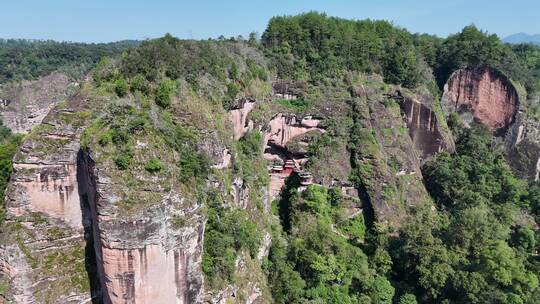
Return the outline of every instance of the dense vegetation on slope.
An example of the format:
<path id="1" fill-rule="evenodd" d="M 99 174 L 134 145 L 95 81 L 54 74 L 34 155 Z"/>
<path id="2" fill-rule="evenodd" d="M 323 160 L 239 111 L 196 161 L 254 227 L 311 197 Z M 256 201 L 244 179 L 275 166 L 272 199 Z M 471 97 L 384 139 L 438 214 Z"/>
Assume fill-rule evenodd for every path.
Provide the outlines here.
<path id="1" fill-rule="evenodd" d="M 460 130 L 456 155 L 440 154 L 435 161 L 427 163 L 423 169 L 426 185 L 438 208 L 438 212 L 432 212 L 428 209 L 419 209 L 390 247 L 394 264 L 392 277 L 400 289 L 413 291 L 421 302 L 486 303 L 537 303 L 540 294 L 539 285 L 540 262 L 534 253 L 538 238 L 537 227 L 539 202 L 538 185 L 528 185 L 526 181 L 516 178 L 506 163 L 504 157 L 493 145 L 491 134 L 482 127 L 474 127 L 469 130 Z"/>
<path id="2" fill-rule="evenodd" d="M 101 57 L 106 56 L 115 56 L 127 49 L 139 43 L 134 41 L 129 41 L 101 44 L 92 44 L 46 41 L 24 40 L 11 39 L 7 40 L 0 39 L 0 84 L 8 81 L 29 80 L 44 76 L 52 72 L 57 71 L 65 73 L 73 77 L 81 77 L 94 67 Z"/>
<path id="3" fill-rule="evenodd" d="M 347 202 L 342 196 L 340 189 L 329 189 L 316 185 L 312 185 L 299 195 L 298 188 L 298 181 L 290 180 L 280 203 L 284 209 L 282 220 L 288 221 L 287 230 L 283 232 L 277 228 L 273 237 L 273 243 L 266 267 L 269 274 L 269 282 L 272 287 L 274 300 L 278 303 L 303 303 L 307 301 L 326 303 L 367 303 L 371 300 L 375 303 L 390 303 L 394 295 L 394 288 L 385 276 L 386 266 L 370 263 L 363 249 L 365 226 L 362 215 L 351 218 L 346 217 Z M 383 259 L 388 257 L 377 255 Z"/>
<path id="4" fill-rule="evenodd" d="M 11 175 L 13 169 L 12 166 L 12 160 L 22 139 L 22 136 L 12 134 L 10 130 L 3 125 L 0 120 L 0 197 L 4 198 L 5 191 Z M 5 213 L 3 202 L 0 206 L 0 224 L 3 222 Z"/>
<path id="5" fill-rule="evenodd" d="M 308 300 L 327 303 L 536 303 L 540 295 L 539 282 L 540 262 L 535 254 L 538 239 L 537 224 L 540 214 L 540 188 L 514 176 L 501 153 L 494 149 L 491 134 L 480 126 L 469 130 L 461 129 L 455 156 L 443 153 L 423 168 L 426 185 L 437 206 L 437 211 L 433 211 L 428 204 L 419 206 L 397 236 L 389 236 L 365 225 L 362 216 L 351 219 L 343 218 L 343 199 L 338 192 L 318 186 L 311 186 L 299 195 L 297 181 L 290 180 L 280 202 L 284 231 L 276 229 L 267 269 L 276 303 L 302 303 Z M 347 226 L 339 225 L 345 221 Z"/>

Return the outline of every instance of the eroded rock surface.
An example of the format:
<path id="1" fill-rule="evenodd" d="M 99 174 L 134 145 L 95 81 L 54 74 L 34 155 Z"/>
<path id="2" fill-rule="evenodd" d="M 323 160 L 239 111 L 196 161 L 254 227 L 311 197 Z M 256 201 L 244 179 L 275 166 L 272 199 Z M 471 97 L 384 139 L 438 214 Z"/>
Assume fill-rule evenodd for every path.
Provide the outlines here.
<path id="1" fill-rule="evenodd" d="M 34 81 L 23 81 L 19 83 L 12 83 L 4 85 L 0 87 L 0 117 L 4 124 L 14 132 L 19 133 L 28 133 L 33 126 L 40 124 L 45 117 L 54 106 L 58 103 L 65 100 L 75 92 L 79 85 L 74 82 L 66 75 L 59 73 L 54 73 Z"/>
<path id="2" fill-rule="evenodd" d="M 237 140 L 244 136 L 246 132 L 250 129 L 250 124 L 253 125 L 247 119 L 250 112 L 255 108 L 256 102 L 252 100 L 248 100 L 242 99 L 239 103 L 237 107 L 229 112 L 229 119 L 233 126 L 233 130 L 234 138 Z"/>
<path id="3" fill-rule="evenodd" d="M 464 119 L 464 121 L 469 123 L 475 121 L 485 125 L 496 135 L 504 135 L 515 119 L 515 116 L 519 109 L 519 99 L 518 94 L 515 88 L 507 77 L 494 69 L 487 67 L 470 67 L 454 72 L 445 86 L 442 102 L 443 109 L 448 113 L 459 112 Z"/>
<path id="4" fill-rule="evenodd" d="M 403 113 L 404 113 L 408 129 L 415 148 L 421 153 L 421 159 L 424 160 L 431 156 L 443 151 L 454 152 L 455 146 L 451 135 L 448 131 L 444 129 L 443 123 L 438 118 L 434 109 L 433 98 L 424 98 L 420 100 L 409 97 L 404 97 L 400 94 L 395 98 L 399 101 Z"/>
<path id="5" fill-rule="evenodd" d="M 355 128 L 353 132 L 355 140 L 352 155 L 354 166 L 359 178 L 358 185 L 362 202 L 367 206 L 371 206 L 376 220 L 384 227 L 394 229 L 400 226 L 407 217 L 408 209 L 419 204 L 431 202 L 424 185 L 420 168 L 421 160 L 419 151 L 415 148 L 407 127 L 407 122 L 403 120 L 400 106 L 394 102 L 390 102 L 376 90 L 367 90 L 363 87 L 355 87 L 353 93 L 357 100 L 353 105 Z"/>
<path id="6" fill-rule="evenodd" d="M 540 125 L 535 118 L 528 114 L 527 103 L 520 105 L 519 96 L 516 89 L 510 80 L 500 72 L 488 67 L 472 67 L 456 71 L 450 78 L 445 86 L 445 90 L 442 101 L 443 109 L 448 113 L 458 112 L 466 124 L 474 121 L 487 126 L 493 133 L 504 140 L 503 151 L 511 167 L 518 176 L 538 181 L 540 177 Z"/>
<path id="7" fill-rule="evenodd" d="M 270 195 L 272 199 L 278 195 L 285 184 L 286 179 L 295 171 L 300 172 L 307 159 L 307 154 L 296 151 L 292 151 L 287 145 L 291 140 L 310 133 L 321 134 L 326 131 L 318 126 L 322 120 L 309 116 L 300 119 L 293 115 L 285 115 L 280 113 L 273 117 L 266 128 L 263 128 L 264 144 L 264 157 L 269 163 L 271 167 L 270 172 L 270 183 L 269 187 Z M 300 141 L 300 144 L 308 145 L 308 139 L 305 141 Z"/>
<path id="8" fill-rule="evenodd" d="M 0 270 L 2 278 L 11 282 L 7 300 L 14 303 L 78 303 L 89 302 L 92 295 L 100 294 L 98 289 L 89 278 L 89 274 L 95 274 L 95 269 L 86 263 L 93 258 L 88 246 L 90 239 L 88 206 L 81 205 L 78 181 L 77 154 L 80 148 L 79 137 L 83 129 L 66 122 L 66 108 L 58 108 L 50 113 L 44 120 L 44 125 L 29 134 L 16 156 L 14 162 L 14 171 L 6 193 L 6 221 L 2 230 L 0 253 L 1 265 Z M 85 96 L 77 95 L 65 104 L 72 112 L 84 108 L 86 101 Z"/>

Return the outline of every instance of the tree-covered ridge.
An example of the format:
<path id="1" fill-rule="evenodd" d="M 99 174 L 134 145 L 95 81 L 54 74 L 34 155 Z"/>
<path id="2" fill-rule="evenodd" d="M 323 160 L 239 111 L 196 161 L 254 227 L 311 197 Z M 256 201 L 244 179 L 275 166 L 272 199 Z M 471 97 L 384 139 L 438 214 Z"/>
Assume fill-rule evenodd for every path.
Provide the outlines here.
<path id="1" fill-rule="evenodd" d="M 11 81 L 26 80 L 35 79 L 55 71 L 63 72 L 73 77 L 81 77 L 94 67 L 101 57 L 108 56 L 116 56 L 125 50 L 138 44 L 136 41 L 125 41 L 110 43 L 91 44 L 64 42 L 11 39 L 8 40 L 0 39 L 0 83 Z"/>
<path id="2" fill-rule="evenodd" d="M 390 22 L 366 20 L 356 21 L 332 17 L 314 12 L 304 14 L 296 16 L 275 17 L 271 19 L 267 28 L 262 37 L 262 42 L 267 50 L 270 57 L 276 61 L 276 66 L 281 77 L 303 78 L 313 80 L 318 80 L 324 76 L 336 76 L 347 70 L 359 71 L 384 75 L 386 81 L 390 83 L 399 83 L 410 88 L 429 80 L 429 74 L 423 61 L 415 50 L 412 37 L 406 30 L 393 26 Z"/>
<path id="3" fill-rule="evenodd" d="M 540 62 L 538 55 L 540 47 L 532 45 L 514 45 L 504 44 L 497 35 L 481 31 L 473 25 L 465 27 L 461 32 L 445 38 L 423 34 L 413 34 L 386 21 L 362 20 L 349 20 L 333 17 L 314 12 L 293 16 L 273 17 L 262 37 L 262 43 L 267 54 L 275 66 L 280 77 L 311 80 L 316 82 L 326 77 L 340 76 L 345 71 L 358 71 L 383 75 L 386 83 L 399 84 L 411 88 L 424 84 L 430 84 L 434 75 L 441 89 L 451 74 L 458 69 L 468 66 L 483 65 L 494 67 L 525 86 L 528 92 L 532 93 L 540 90 L 537 78 Z"/>
<path id="4" fill-rule="evenodd" d="M 192 90 L 220 102 L 227 109 L 234 107 L 237 96 L 260 97 L 269 93 L 268 80 L 268 70 L 264 56 L 257 50 L 242 41 L 204 41 L 182 40 L 173 37 L 168 34 L 162 38 L 143 42 L 140 47 L 129 50 L 122 56 L 118 64 L 111 69 L 107 68 L 107 60 L 102 61 L 94 74 L 96 82 L 113 82 L 121 93 L 130 86 L 132 90 L 137 90 L 145 94 L 154 93 L 160 102 L 166 107 L 168 103 L 166 91 L 170 91 L 167 81 L 176 81 L 180 80 L 187 83 Z"/>

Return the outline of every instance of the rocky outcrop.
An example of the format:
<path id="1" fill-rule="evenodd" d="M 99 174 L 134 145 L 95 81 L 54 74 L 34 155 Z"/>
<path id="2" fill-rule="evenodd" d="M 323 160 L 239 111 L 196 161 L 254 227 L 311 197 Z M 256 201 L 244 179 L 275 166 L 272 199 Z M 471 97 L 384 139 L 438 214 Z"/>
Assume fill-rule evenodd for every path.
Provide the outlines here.
<path id="1" fill-rule="evenodd" d="M 293 115 L 285 115 L 280 113 L 273 117 L 270 121 L 267 128 L 264 131 L 264 140 L 265 144 L 269 144 L 283 148 L 285 147 L 290 140 L 298 136 L 314 131 L 323 133 L 325 131 L 318 127 L 322 120 L 309 116 L 300 119 Z"/>
<path id="2" fill-rule="evenodd" d="M 486 125 L 495 135 L 504 135 L 511 125 L 514 123 L 516 115 L 519 109 L 519 99 L 517 91 L 511 82 L 506 76 L 494 69 L 482 66 L 483 67 L 470 67 L 459 70 L 453 73 L 445 86 L 442 101 L 443 109 L 448 113 L 455 112 L 460 113 L 465 123 L 470 123 L 473 121 Z"/>
<path id="3" fill-rule="evenodd" d="M 89 121 L 88 108 L 99 111 L 99 105 L 107 103 L 103 99 L 92 105 L 84 96 L 77 95 L 62 106 L 57 106 L 44 120 L 43 124 L 30 133 L 15 158 L 15 170 L 7 194 L 7 218 L 1 234 L 0 274 L 2 279 L 11 282 L 7 300 L 16 303 L 87 303 L 93 298 L 108 303 L 200 303 L 203 282 L 200 266 L 204 226 L 201 204 L 185 198 L 174 189 L 166 192 L 155 179 L 151 181 L 158 188 L 145 188 L 135 196 L 141 201 L 129 202 L 135 205 L 141 203 L 146 207 L 133 214 L 128 211 L 120 190 L 128 190 L 122 179 L 111 176 L 110 168 L 94 160 L 92 154 L 81 149 L 80 138 Z"/>
<path id="4" fill-rule="evenodd" d="M 375 90 L 368 90 L 364 87 L 355 87 L 352 91 L 355 98 L 353 105 L 354 130 L 352 131 L 353 139 L 351 146 L 352 159 L 360 198 L 363 206 L 369 206 L 368 210 L 373 213 L 375 219 L 381 226 L 391 230 L 399 227 L 407 217 L 409 208 L 431 201 L 423 183 L 422 174 L 420 168 L 420 152 L 416 149 L 407 127 L 407 121 L 402 119 L 402 112 L 398 104 Z"/>
<path id="5" fill-rule="evenodd" d="M 248 114 L 255 108 L 256 102 L 252 100 L 241 99 L 239 102 L 237 107 L 228 112 L 229 119 L 233 126 L 234 139 L 237 140 L 244 136 L 247 131 L 253 126 L 252 122 L 248 122 Z"/>
<path id="6" fill-rule="evenodd" d="M 469 124 L 473 121 L 486 125 L 493 133 L 504 141 L 503 150 L 508 161 L 514 171 L 518 176 L 538 181 L 540 174 L 540 125 L 537 120 L 528 113 L 527 103 L 521 105 L 518 92 L 510 80 L 503 74 L 489 67 L 471 67 L 455 71 L 446 84 L 442 101 L 443 107 L 447 114 L 455 112 L 459 113 L 465 123 Z"/>
<path id="7" fill-rule="evenodd" d="M 516 174 L 522 178 L 526 178 L 530 180 L 539 181 L 540 173 L 540 123 L 534 117 L 530 117 L 527 112 L 520 111 L 517 115 L 516 121 L 506 134 L 504 145 L 504 150 L 508 162 Z"/>
<path id="8" fill-rule="evenodd" d="M 77 156 L 80 146 L 79 139 L 82 129 L 66 122 L 67 115 L 71 116 L 73 111 L 81 110 L 85 107 L 86 99 L 80 94 L 66 102 L 66 107 L 57 108 L 44 119 L 44 124 L 27 136 L 14 160 L 14 171 L 6 193 L 6 203 L 7 213 L 1 236 L 0 275 L 11 282 L 7 300 L 16 303 L 78 303 L 89 302 L 92 295 L 99 295 L 99 289 L 88 276 L 93 277 L 95 270 L 90 262 L 93 255 L 87 244 L 91 241 L 88 210 L 86 205 L 81 205 L 79 187 L 78 183 Z"/>
<path id="9" fill-rule="evenodd" d="M 272 83 L 272 87 L 274 96 L 285 99 L 289 100 L 293 100 L 297 99 L 300 94 L 302 94 L 306 87 L 306 83 L 302 81 L 279 80 Z"/>
<path id="10" fill-rule="evenodd" d="M 19 133 L 26 133 L 30 131 L 32 127 L 40 124 L 45 117 L 54 106 L 58 103 L 65 100 L 74 93 L 78 86 L 78 84 L 74 82 L 66 75 L 59 73 L 54 73 L 34 81 L 23 81 L 19 83 L 11 83 L 0 86 L 0 117 L 4 124 L 14 132 Z"/>

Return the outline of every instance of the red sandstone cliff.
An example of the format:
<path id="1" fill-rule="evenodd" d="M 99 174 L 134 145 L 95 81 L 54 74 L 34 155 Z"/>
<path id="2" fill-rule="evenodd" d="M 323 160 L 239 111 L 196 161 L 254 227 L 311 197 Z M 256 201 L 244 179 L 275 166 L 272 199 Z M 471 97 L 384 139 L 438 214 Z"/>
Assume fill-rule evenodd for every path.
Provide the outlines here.
<path id="1" fill-rule="evenodd" d="M 509 79 L 501 73 L 491 68 L 485 67 L 469 67 L 455 72 L 450 78 L 445 86 L 442 102 L 443 109 L 448 113 L 455 112 L 462 114 L 466 123 L 475 121 L 485 125 L 497 135 L 504 135 L 505 133 L 515 120 L 515 116 L 519 109 L 519 101 L 518 94 L 516 90 Z"/>
<path id="2" fill-rule="evenodd" d="M 81 303 L 90 301 L 91 296 L 99 287 L 91 285 L 88 276 L 96 273 L 96 268 L 86 268 L 86 263 L 91 257 L 92 250 L 88 247 L 90 227 L 90 219 L 87 205 L 81 204 L 78 177 L 77 154 L 80 147 L 79 138 L 83 128 L 68 123 L 74 111 L 84 111 L 87 101 L 84 96 L 78 95 L 71 99 L 62 107 L 57 108 L 46 117 L 43 125 L 29 134 L 15 157 L 13 174 L 6 193 L 6 221 L 2 230 L 0 253 L 0 276 L 11 282 L 8 300 L 14 303 Z"/>

